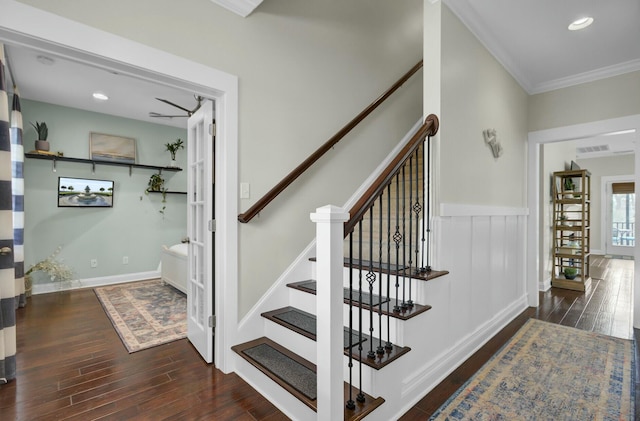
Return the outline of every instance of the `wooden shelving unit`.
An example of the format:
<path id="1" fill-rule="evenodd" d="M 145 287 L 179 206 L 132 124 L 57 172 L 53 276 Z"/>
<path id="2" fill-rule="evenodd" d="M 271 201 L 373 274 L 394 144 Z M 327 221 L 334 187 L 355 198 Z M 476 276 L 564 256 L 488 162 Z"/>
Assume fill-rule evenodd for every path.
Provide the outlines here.
<path id="1" fill-rule="evenodd" d="M 590 174 L 587 170 L 571 170 L 567 171 L 553 172 L 553 259 L 552 286 L 562 288 L 580 291 L 586 291 L 590 286 L 591 280 L 589 272 L 590 254 L 591 181 Z M 564 272 L 573 268 L 577 270 L 577 276 L 573 279 Z"/>

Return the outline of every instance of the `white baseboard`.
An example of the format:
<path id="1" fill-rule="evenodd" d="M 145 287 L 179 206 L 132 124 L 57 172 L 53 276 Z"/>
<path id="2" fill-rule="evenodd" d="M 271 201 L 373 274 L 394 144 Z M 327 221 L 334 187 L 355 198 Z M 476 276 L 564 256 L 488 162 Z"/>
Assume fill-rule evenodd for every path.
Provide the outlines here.
<path id="1" fill-rule="evenodd" d="M 149 271 L 145 272 L 133 273 L 93 278 L 74 280 L 63 282 L 53 282 L 41 284 L 34 284 L 32 287 L 32 294 L 35 295 L 61 291 L 71 290 L 85 288 L 91 288 L 95 287 L 137 281 L 160 278 L 160 271 Z"/>
<path id="2" fill-rule="evenodd" d="M 518 315 L 528 307 L 526 296 L 523 295 L 489 321 L 485 323 L 472 333 L 463 338 L 445 352 L 426 365 L 414 371 L 412 375 L 404 380 L 402 387 L 402 399 L 409 399 L 398 414 L 399 417 L 416 404 L 425 394 L 436 386 L 468 358 L 472 355 Z"/>
<path id="3" fill-rule="evenodd" d="M 539 282 L 539 290 L 542 291 L 546 291 L 550 289 L 551 287 L 551 278 L 549 277 L 544 280 Z"/>

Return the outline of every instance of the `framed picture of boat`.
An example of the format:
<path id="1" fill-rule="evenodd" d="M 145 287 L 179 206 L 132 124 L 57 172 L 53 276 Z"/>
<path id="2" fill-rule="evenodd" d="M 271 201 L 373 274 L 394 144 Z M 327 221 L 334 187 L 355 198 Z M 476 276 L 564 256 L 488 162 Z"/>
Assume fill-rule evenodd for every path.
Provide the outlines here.
<path id="1" fill-rule="evenodd" d="M 126 164 L 136 164 L 136 146 L 134 138 L 125 137 L 113 135 L 91 132 L 90 135 L 90 159 L 98 161 L 116 162 Z"/>

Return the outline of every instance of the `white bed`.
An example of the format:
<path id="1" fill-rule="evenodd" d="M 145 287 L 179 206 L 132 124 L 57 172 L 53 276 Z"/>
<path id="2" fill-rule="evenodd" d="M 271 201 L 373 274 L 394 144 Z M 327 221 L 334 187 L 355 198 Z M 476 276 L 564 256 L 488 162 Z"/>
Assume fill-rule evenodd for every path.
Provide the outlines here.
<path id="1" fill-rule="evenodd" d="M 177 244 L 170 247 L 163 245 L 161 253 L 161 280 L 169 284 L 186 294 L 187 290 L 188 250 L 188 244 Z"/>

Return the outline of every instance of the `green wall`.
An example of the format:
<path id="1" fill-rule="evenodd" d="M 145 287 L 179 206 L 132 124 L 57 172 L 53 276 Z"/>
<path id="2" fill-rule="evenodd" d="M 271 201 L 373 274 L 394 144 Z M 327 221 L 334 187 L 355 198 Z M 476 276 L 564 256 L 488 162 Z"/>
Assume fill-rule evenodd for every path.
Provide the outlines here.
<path id="1" fill-rule="evenodd" d="M 25 262 L 27 268 L 51 254 L 59 246 L 63 246 L 59 258 L 75 271 L 74 280 L 136 273 L 156 270 L 159 263 L 161 246 L 178 243 L 186 234 L 186 195 L 168 195 L 164 205 L 160 194 L 145 195 L 144 191 L 154 170 L 134 168 L 130 177 L 128 167 L 96 165 L 94 175 L 90 164 L 58 162 L 56 173 L 52 169 L 52 161 L 25 158 Z M 89 141 L 90 131 L 136 138 L 137 164 L 167 166 L 171 157 L 163 145 L 180 137 L 186 143 L 187 130 L 22 99 L 25 153 L 33 150 L 36 133 L 28 122 L 45 121 L 49 128 L 50 151 L 62 151 L 65 157 L 89 158 Z M 57 208 L 57 185 L 59 176 L 114 180 L 114 206 L 110 208 Z M 187 171 L 162 173 L 168 190 L 186 191 Z M 178 165 L 183 169 L 186 165 L 186 150 L 180 150 L 177 154 Z M 90 259 L 98 259 L 98 267 L 91 268 Z M 123 264 L 123 256 L 128 257 L 129 264 Z M 158 211 L 165 205 L 164 215 Z"/>

